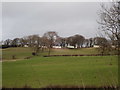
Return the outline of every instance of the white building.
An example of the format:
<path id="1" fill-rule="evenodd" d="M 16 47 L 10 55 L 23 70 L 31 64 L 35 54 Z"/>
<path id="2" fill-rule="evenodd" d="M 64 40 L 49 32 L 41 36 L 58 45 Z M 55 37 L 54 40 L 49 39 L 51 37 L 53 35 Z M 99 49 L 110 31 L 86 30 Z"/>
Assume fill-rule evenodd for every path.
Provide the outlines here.
<path id="1" fill-rule="evenodd" d="M 67 48 L 71 48 L 71 49 L 75 47 L 73 46 L 67 46 Z"/>
<path id="2" fill-rule="evenodd" d="M 97 45 L 92 46 L 95 48 L 99 48 L 101 46 Z"/>
<path id="3" fill-rule="evenodd" d="M 53 48 L 58 48 L 56 49 L 61 48 L 63 47 L 60 46 L 53 46 Z"/>
<path id="4" fill-rule="evenodd" d="M 24 45 L 24 47 L 28 47 L 28 45 Z"/>

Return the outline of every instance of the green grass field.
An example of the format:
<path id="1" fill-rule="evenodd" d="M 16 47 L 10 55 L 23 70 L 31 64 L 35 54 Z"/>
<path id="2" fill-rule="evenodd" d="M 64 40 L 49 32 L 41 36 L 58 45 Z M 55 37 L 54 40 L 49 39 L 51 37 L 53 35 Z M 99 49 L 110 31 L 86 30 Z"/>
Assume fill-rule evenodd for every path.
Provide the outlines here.
<path id="1" fill-rule="evenodd" d="M 2 59 L 5 60 L 11 60 L 13 55 L 15 55 L 15 58 L 18 59 L 23 59 L 27 57 L 32 56 L 32 49 L 30 48 L 25 48 L 21 47 L 23 48 L 19 47 L 17 48 L 11 48 L 3 49 L 2 52 Z M 79 49 L 52 49 L 51 51 L 51 55 L 58 55 L 71 54 L 69 55 L 74 54 L 99 54 L 99 52 L 95 49 L 97 48 L 83 48 Z M 47 51 L 43 52 L 41 53 L 40 51 L 39 55 L 41 56 L 46 55 L 48 55 L 48 52 Z"/>
<path id="2" fill-rule="evenodd" d="M 33 88 L 39 88 L 53 85 L 54 86 L 58 85 L 61 86 L 79 86 L 86 87 L 91 86 L 95 87 L 106 86 L 117 86 L 118 84 L 118 65 L 117 56 L 85 56 L 79 57 L 81 56 L 75 57 L 41 57 L 37 56 L 39 57 L 34 57 L 30 59 L 26 60 L 10 61 L 8 61 L 2 62 L 2 86 L 5 87 L 20 87 L 18 88 L 23 87 L 26 85 L 27 85 Z"/>

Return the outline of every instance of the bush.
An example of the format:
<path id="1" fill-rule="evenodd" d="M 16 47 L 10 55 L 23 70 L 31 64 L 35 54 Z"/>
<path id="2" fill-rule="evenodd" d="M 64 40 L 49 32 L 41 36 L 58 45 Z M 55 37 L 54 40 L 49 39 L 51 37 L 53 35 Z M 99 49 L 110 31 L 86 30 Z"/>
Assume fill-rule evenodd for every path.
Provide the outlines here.
<path id="1" fill-rule="evenodd" d="M 34 52 L 32 52 L 32 55 L 35 56 L 37 54 Z"/>
<path id="2" fill-rule="evenodd" d="M 16 59 L 16 56 L 14 55 L 12 55 L 12 59 Z"/>

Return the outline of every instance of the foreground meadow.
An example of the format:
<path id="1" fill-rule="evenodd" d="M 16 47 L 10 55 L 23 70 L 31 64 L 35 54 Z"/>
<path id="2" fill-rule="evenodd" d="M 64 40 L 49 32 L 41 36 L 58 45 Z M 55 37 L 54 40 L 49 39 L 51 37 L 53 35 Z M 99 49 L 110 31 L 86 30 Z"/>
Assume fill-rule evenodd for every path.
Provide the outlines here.
<path id="1" fill-rule="evenodd" d="M 118 65 L 117 56 L 80 56 L 74 57 L 76 56 L 62 57 L 64 56 L 58 57 L 42 57 L 38 56 L 30 59 L 13 61 L 8 61 L 2 62 L 2 85 L 3 87 L 16 88 L 16 87 L 21 88 L 25 86 L 28 86 L 32 88 L 40 88 L 50 86 L 64 86 L 64 87 L 68 86 L 89 87 L 93 87 L 112 86 L 117 86 L 118 84 Z"/>

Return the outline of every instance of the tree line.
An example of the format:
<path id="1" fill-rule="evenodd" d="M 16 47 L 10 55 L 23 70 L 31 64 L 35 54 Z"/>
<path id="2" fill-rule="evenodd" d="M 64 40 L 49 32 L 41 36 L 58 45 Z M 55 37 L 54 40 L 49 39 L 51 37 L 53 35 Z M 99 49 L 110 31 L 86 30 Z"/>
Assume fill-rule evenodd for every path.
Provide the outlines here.
<path id="1" fill-rule="evenodd" d="M 2 44 L 2 48 L 15 47 L 23 47 L 27 46 L 31 48 L 32 48 L 34 56 L 35 55 L 36 55 L 40 52 L 42 52 L 47 49 L 48 51 L 48 55 L 50 55 L 51 50 L 53 47 L 54 46 L 60 46 L 62 48 L 68 48 L 68 46 L 73 46 L 75 48 L 84 48 L 82 47 L 87 48 L 95 46 L 93 45 L 98 45 L 100 49 L 100 52 L 103 53 L 108 50 L 112 48 L 110 47 L 114 46 L 116 49 L 115 45 L 116 46 L 115 42 L 114 42 L 103 37 L 96 37 L 87 39 L 83 36 L 78 34 L 71 36 L 67 37 L 63 37 L 59 36 L 57 32 L 53 31 L 49 31 L 45 33 L 44 34 L 44 35 L 40 37 L 39 35 L 32 35 L 26 36 L 22 38 L 14 38 L 13 40 L 9 39 L 5 40 L 1 42 Z"/>

